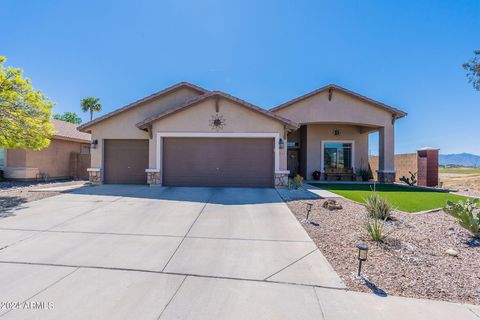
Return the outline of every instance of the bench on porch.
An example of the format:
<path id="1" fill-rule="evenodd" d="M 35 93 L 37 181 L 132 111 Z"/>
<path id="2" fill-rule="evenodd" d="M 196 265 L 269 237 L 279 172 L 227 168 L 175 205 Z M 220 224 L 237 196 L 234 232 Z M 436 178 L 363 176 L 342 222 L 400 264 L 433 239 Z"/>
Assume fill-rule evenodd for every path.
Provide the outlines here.
<path id="1" fill-rule="evenodd" d="M 324 176 L 326 181 L 355 181 L 356 179 L 355 173 L 354 173 L 352 168 L 328 168 L 330 169 L 325 169 Z"/>

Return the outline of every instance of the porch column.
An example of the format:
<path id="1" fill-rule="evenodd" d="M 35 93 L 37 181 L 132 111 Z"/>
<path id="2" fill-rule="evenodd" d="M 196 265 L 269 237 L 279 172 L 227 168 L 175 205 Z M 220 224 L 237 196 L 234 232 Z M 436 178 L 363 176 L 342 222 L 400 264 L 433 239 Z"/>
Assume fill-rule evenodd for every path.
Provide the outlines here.
<path id="1" fill-rule="evenodd" d="M 395 182 L 395 174 L 394 135 L 394 124 L 388 124 L 379 130 L 379 162 L 378 179 L 380 182 L 391 183 Z"/>

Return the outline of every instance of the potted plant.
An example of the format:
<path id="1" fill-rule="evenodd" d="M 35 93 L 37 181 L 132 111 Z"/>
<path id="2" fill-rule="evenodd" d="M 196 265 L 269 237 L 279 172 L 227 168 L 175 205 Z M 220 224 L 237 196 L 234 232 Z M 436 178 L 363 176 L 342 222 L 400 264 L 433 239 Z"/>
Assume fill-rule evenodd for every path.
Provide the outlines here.
<path id="1" fill-rule="evenodd" d="M 321 172 L 319 171 L 314 171 L 312 174 L 314 180 L 320 180 L 321 174 Z"/>
<path id="2" fill-rule="evenodd" d="M 371 174 L 370 170 L 365 168 L 360 168 L 357 170 L 357 174 L 360 178 L 361 176 L 362 181 L 366 182 L 370 180 Z"/>

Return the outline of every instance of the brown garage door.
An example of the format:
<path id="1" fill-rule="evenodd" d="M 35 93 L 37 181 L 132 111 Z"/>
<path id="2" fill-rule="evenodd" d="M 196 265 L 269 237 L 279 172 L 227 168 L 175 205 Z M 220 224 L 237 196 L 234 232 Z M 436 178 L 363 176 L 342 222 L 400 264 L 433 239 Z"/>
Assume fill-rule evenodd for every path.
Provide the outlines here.
<path id="1" fill-rule="evenodd" d="M 146 184 L 146 175 L 145 171 L 148 167 L 148 140 L 105 140 L 104 151 L 104 168 L 105 166 L 104 179 L 104 183 L 123 184 Z"/>
<path id="2" fill-rule="evenodd" d="M 171 186 L 226 186 L 249 187 L 273 187 L 274 179 L 274 139 L 253 138 L 249 139 L 245 138 L 165 138 L 163 142 L 163 184 Z"/>

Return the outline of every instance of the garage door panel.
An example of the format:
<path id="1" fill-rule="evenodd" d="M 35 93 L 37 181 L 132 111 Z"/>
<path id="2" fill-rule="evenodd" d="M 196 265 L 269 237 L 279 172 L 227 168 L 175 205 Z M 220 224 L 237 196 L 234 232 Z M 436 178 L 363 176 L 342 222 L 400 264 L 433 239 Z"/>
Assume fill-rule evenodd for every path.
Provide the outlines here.
<path id="1" fill-rule="evenodd" d="M 145 169 L 148 168 L 148 140 L 105 140 L 104 145 L 104 165 L 105 169 L 104 174 L 104 183 L 139 184 L 146 184 L 146 176 Z"/>
<path id="2" fill-rule="evenodd" d="M 228 186 L 251 187 L 273 187 L 274 164 L 273 139 L 263 138 L 248 139 L 242 138 L 165 138 L 163 144 L 163 185 L 180 186 Z"/>

